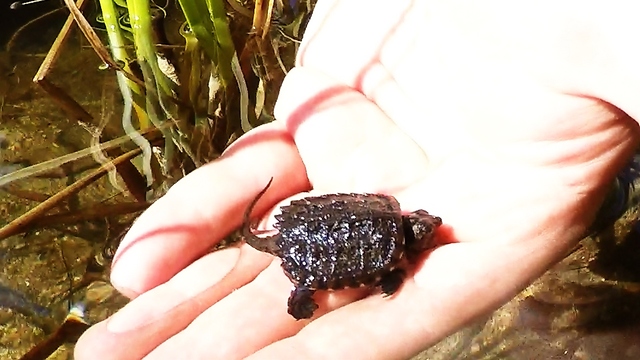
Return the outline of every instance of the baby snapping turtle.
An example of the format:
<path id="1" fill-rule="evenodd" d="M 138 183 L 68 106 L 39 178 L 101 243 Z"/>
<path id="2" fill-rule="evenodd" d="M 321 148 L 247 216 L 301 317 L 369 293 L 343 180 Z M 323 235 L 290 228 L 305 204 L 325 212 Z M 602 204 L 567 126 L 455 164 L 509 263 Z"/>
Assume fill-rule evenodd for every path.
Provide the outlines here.
<path id="1" fill-rule="evenodd" d="M 274 226 L 280 233 L 264 238 L 257 237 L 251 230 L 250 215 L 255 205 L 271 184 L 272 178 L 267 185 L 254 199 L 244 214 L 243 235 L 250 246 L 281 258 L 284 271 L 295 287 L 288 300 L 288 313 L 298 320 L 310 318 L 318 307 L 313 298 L 314 290 L 332 290 L 364 286 L 379 286 L 386 297 L 399 290 L 406 274 L 400 267 L 405 256 L 411 261 L 427 249 L 432 248 L 435 230 L 443 221 L 421 209 L 403 216 L 399 204 L 393 196 L 377 194 L 331 194 L 300 199 L 281 207 L 281 214 L 275 216 L 278 222 Z"/>

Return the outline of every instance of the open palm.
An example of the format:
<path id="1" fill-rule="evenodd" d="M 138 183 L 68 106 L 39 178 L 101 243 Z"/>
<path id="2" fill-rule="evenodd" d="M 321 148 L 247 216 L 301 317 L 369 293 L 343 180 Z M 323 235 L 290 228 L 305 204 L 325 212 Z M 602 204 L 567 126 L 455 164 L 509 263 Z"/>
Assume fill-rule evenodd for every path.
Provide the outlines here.
<path id="1" fill-rule="evenodd" d="M 117 253 L 112 276 L 113 284 L 134 300 L 115 316 L 91 328 L 77 344 L 77 358 L 211 358 L 343 358 L 384 359 L 409 357 L 509 299 L 567 253 L 589 226 L 609 183 L 634 150 L 639 136 L 636 122 L 618 108 L 614 96 L 602 102 L 596 80 L 590 81 L 589 63 L 581 64 L 582 78 L 571 66 L 567 48 L 550 43 L 579 33 L 593 23 L 566 28 L 560 15 L 544 18 L 545 8 L 537 14 L 505 19 L 492 18 L 492 9 L 471 9 L 461 15 L 450 2 L 419 2 L 393 6 L 381 0 L 363 19 L 353 20 L 358 2 L 320 1 L 307 33 L 296 68 L 286 78 L 276 111 L 278 121 L 258 128 L 238 140 L 220 160 L 200 168 L 180 182 L 138 219 Z M 425 255 L 397 294 L 389 298 L 348 290 L 317 296 L 320 307 L 312 321 L 295 321 L 285 309 L 291 286 L 276 259 L 244 245 L 201 256 L 240 223 L 244 209 L 272 176 L 275 182 L 258 205 L 255 213 L 277 212 L 277 204 L 311 189 L 313 193 L 376 192 L 395 195 L 405 211 L 424 209 L 444 220 L 437 237 L 442 246 Z M 526 25 L 519 31 L 503 32 L 501 26 L 515 21 Z M 340 41 L 348 23 L 350 41 Z M 537 31 L 543 25 L 555 35 Z M 639 109 L 625 108 L 628 115 Z"/>

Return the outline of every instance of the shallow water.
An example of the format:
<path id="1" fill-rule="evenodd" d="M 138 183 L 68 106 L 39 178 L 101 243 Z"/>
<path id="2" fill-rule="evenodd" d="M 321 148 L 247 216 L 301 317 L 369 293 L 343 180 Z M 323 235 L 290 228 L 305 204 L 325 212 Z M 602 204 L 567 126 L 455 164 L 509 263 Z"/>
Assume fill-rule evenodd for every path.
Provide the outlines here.
<path id="1" fill-rule="evenodd" d="M 71 304 L 79 302 L 87 305 L 87 319 L 93 322 L 103 319 L 127 302 L 105 283 L 108 268 L 97 269 L 91 274 L 95 283 L 87 288 L 87 263 L 103 250 L 104 244 L 120 232 L 120 219 L 105 218 L 73 224 L 56 224 L 47 228 L 34 226 L 25 233 L 0 240 L 0 359 L 17 359 L 29 349 L 44 339 L 63 321 Z M 50 16 L 41 23 L 24 29 L 15 39 L 11 49 L 0 49 L 0 98 L 2 106 L 0 113 L 0 176 L 14 171 L 26 164 L 35 164 L 86 148 L 93 136 L 76 121 L 71 119 L 42 91 L 30 82 L 65 19 L 64 12 L 60 12 L 60 16 Z M 69 39 L 53 69 L 47 78 L 68 93 L 95 117 L 112 116 L 119 111 L 117 99 L 110 99 L 114 103 L 103 104 L 103 88 L 116 87 L 112 74 L 99 70 L 100 61 L 77 34 Z M 0 228 L 86 174 L 86 167 L 64 166 L 47 174 L 14 182 L 0 188 Z M 74 213 L 95 205 L 99 201 L 106 205 L 122 202 L 126 195 L 119 194 L 104 177 L 55 208 L 49 213 Z M 66 344 L 55 353 L 52 359 L 66 359 L 72 357 L 73 344 Z M 0 22 L 0 33 L 4 32 L 6 23 Z"/>

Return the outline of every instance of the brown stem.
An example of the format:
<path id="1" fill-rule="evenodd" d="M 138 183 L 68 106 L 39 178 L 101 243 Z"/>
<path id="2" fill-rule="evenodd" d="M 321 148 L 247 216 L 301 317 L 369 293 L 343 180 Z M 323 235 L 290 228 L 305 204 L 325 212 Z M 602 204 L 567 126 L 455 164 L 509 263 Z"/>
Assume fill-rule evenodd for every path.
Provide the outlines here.
<path id="1" fill-rule="evenodd" d="M 77 181 L 25 213 L 0 229 L 0 240 L 23 232 L 39 218 L 48 211 L 54 207 L 60 202 L 72 195 L 78 192 L 98 179 L 106 174 L 108 170 L 104 165 L 95 171 Z M 137 148 L 126 153 L 113 160 L 112 164 L 117 166 L 125 161 L 128 161 L 141 153 L 141 149 Z"/>
<path id="2" fill-rule="evenodd" d="M 83 319 L 73 314 L 69 314 L 63 323 L 54 332 L 45 339 L 36 345 L 20 358 L 22 360 L 42 360 L 47 359 L 62 345 L 66 342 L 75 341 L 85 330 L 89 328 L 89 324 Z"/>
<path id="3" fill-rule="evenodd" d="M 113 216 L 138 212 L 144 210 L 150 206 L 151 202 L 126 202 L 128 203 L 108 204 L 110 205 L 98 204 L 88 209 L 81 209 L 80 212 L 67 212 L 51 215 L 47 215 L 33 222 L 33 225 L 42 226 L 46 226 L 60 224 L 68 224 L 100 219 Z"/>

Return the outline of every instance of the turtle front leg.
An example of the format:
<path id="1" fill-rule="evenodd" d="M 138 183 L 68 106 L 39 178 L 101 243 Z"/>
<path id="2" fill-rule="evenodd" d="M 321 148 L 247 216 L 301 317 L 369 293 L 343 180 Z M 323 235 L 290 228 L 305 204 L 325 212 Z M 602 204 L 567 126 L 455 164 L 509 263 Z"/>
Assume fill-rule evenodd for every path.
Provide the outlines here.
<path id="1" fill-rule="evenodd" d="M 288 313 L 293 316 L 297 320 L 312 318 L 314 311 L 319 307 L 313 299 L 313 295 L 315 291 L 305 287 L 295 287 L 292 291 L 290 296 L 288 300 Z"/>
<path id="2" fill-rule="evenodd" d="M 401 286 L 406 276 L 406 273 L 403 269 L 397 268 L 387 274 L 381 277 L 378 283 L 385 297 L 393 295 Z"/>

